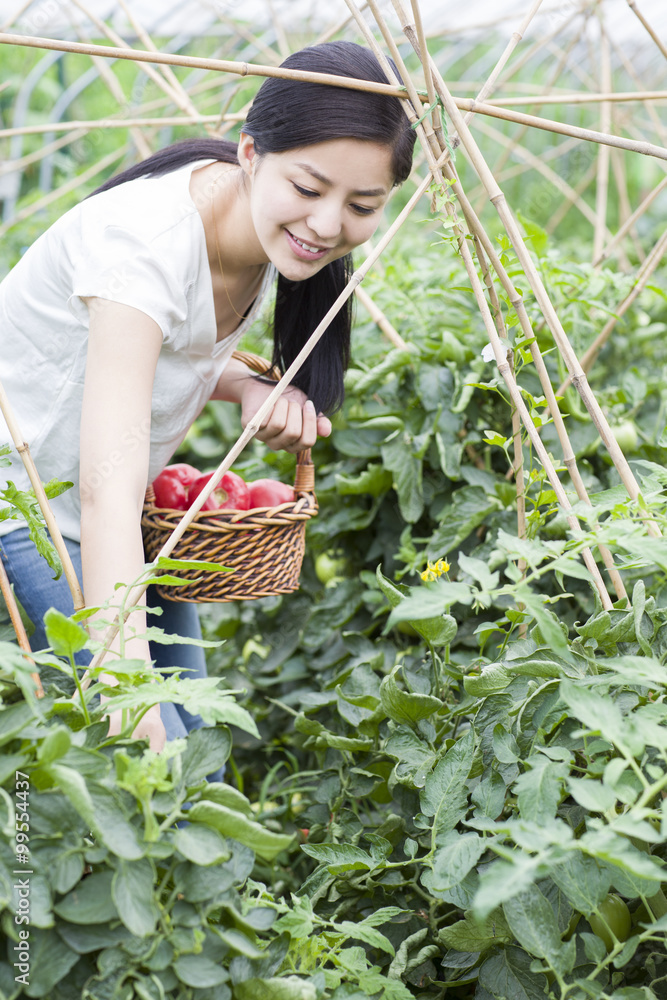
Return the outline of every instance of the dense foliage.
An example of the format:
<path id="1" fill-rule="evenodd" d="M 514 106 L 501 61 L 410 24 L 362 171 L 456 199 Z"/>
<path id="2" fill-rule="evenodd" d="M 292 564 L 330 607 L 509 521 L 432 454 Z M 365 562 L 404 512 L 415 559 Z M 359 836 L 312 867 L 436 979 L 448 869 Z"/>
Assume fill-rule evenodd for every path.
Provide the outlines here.
<path id="1" fill-rule="evenodd" d="M 642 503 L 629 503 L 578 397 L 569 389 L 561 403 L 593 509 L 577 506 L 582 534 L 570 531 L 542 469 L 526 448 L 528 537 L 517 538 L 515 485 L 510 473 L 511 412 L 495 367 L 482 358 L 486 337 L 448 227 L 422 213 L 414 216 L 365 283 L 409 345 L 394 350 L 359 308 L 345 407 L 314 451 L 320 513 L 309 525 L 301 591 L 287 597 L 202 607 L 211 678 L 154 680 L 142 661 L 117 662 L 118 688 L 103 690 L 128 715 L 122 736 L 109 738 L 93 686 L 84 693 L 71 659 L 89 640 L 80 625 L 52 611 L 46 626 L 52 650 L 36 657 L 47 695 L 40 700 L 0 605 L 0 1000 L 24 996 L 63 1000 L 440 1000 L 660 1000 L 667 995 L 665 864 L 667 857 L 667 543 L 646 538 L 646 512 L 665 529 L 667 358 L 664 268 L 624 317 L 593 370 L 591 382 L 642 485 Z M 546 284 L 580 355 L 629 290 L 633 279 L 615 266 L 590 267 L 589 223 L 576 208 L 561 220 L 552 245 L 538 223 L 522 219 Z M 82 189 L 79 175 L 107 157 L 107 173 L 134 155 L 125 130 L 96 129 L 50 154 L 43 179 L 35 159 L 44 137 L 22 139 L 21 225 L 2 227 L 1 274 L 46 227 L 103 178 L 92 173 Z M 3 124 L 11 125 L 18 95 L 30 86 L 29 118 L 44 120 L 80 73 L 80 64 L 61 59 L 32 73 L 43 53 L 6 48 L 0 104 Z M 201 713 L 208 726 L 157 757 L 127 734 L 157 696 Z M 215 467 L 240 427 L 233 407 L 209 404 L 178 455 L 202 468 Z M 501 176 L 509 201 L 542 226 L 555 225 L 562 194 L 515 162 Z M 581 560 L 582 548 L 600 541 L 614 553 L 633 601 L 603 611 Z M 592 165 L 596 147 L 567 144 L 534 130 L 521 143 L 574 188 Z M 516 317 L 502 300 L 516 367 L 530 411 L 558 464 L 560 452 Z M 459 49 L 434 45 L 448 80 L 472 79 L 498 55 L 486 39 Z M 76 119 L 117 114 L 118 101 L 98 77 L 62 107 Z M 293 477 L 293 459 L 252 444 L 236 466 L 247 478 Z M 504 262 L 524 294 L 555 385 L 565 374 L 507 243 L 497 237 Z M 158 93 L 133 64 L 118 60 L 113 69 L 126 97 L 120 115 L 131 116 Z M 259 81 L 233 81 L 221 102 L 219 80 L 196 96 L 201 113 L 244 107 Z M 625 156 L 628 200 L 637 205 L 658 178 L 651 158 Z M 29 523 L 40 552 L 53 559 L 33 498 L 8 487 L 2 494 Z M 515 134 L 510 124 L 476 122 L 481 146 L 495 164 L 499 134 Z M 551 72 L 538 51 L 520 78 L 536 94 Z M 72 186 L 33 216 L 27 211 L 53 183 Z M 570 108 L 576 124 L 598 126 L 598 109 Z M 478 199 L 472 169 L 461 160 L 456 166 L 472 199 Z M 163 127 L 159 146 L 200 130 Z M 649 244 L 657 213 L 640 219 L 639 236 Z M 563 65 L 558 85 L 577 90 L 581 81 Z M 613 229 L 621 210 L 612 190 L 607 221 Z M 213 36 L 192 47 L 197 56 L 216 51 Z M 225 761 L 225 782 L 204 780 Z M 482 210 L 492 234 L 498 227 L 490 205 Z M 188 87 L 200 79 L 179 68 L 175 71 Z M 623 77 L 614 80 L 618 91 L 636 86 Z M 179 563 L 165 565 L 177 587 Z M 266 341 L 247 345 L 270 355 Z"/>
<path id="2" fill-rule="evenodd" d="M 391 349 L 360 314 L 347 400 L 332 437 L 315 448 L 320 515 L 311 523 L 301 591 L 286 597 L 203 607 L 212 679 L 160 683 L 160 698 L 184 701 L 211 725 L 159 757 L 128 739 L 110 738 L 89 693 L 73 699 L 72 653 L 88 640 L 79 626 L 53 613 L 48 626 L 53 652 L 42 661 L 48 696 L 36 701 L 25 662 L 10 643 L 2 645 L 2 929 L 7 948 L 0 970 L 3 997 L 163 998 L 437 998 L 660 998 L 667 980 L 667 902 L 663 894 L 666 818 L 667 544 L 646 539 L 641 507 L 629 503 L 570 390 L 565 401 L 569 427 L 595 507 L 581 511 L 583 534 L 568 532 L 540 465 L 528 463 L 528 538 L 516 538 L 514 485 L 507 475 L 511 416 L 493 367 L 480 356 L 485 341 L 456 255 L 428 250 L 434 226 L 397 243 L 368 287 L 410 343 L 407 351 Z M 592 380 L 615 425 L 634 431 L 629 446 L 651 516 L 664 525 L 664 298 L 656 284 L 626 318 Z M 595 272 L 556 249 L 542 255 L 540 267 L 579 348 L 629 282 L 610 270 Z M 29 786 L 30 986 L 14 982 L 19 841 L 11 842 L 23 803 L 17 770 Z M 579 556 L 583 546 L 604 539 L 623 568 L 633 607 L 602 611 Z M 213 467 L 233 435 L 238 415 L 224 404 L 210 404 L 189 436 L 180 457 Z M 143 663 L 119 662 L 120 688 L 106 690 L 129 713 L 125 735 L 155 694 Z M 293 475 L 293 459 L 253 444 L 237 466 L 246 475 Z M 521 381 L 550 448 L 557 452 L 525 347 L 514 344 Z M 227 759 L 226 783 L 208 783 L 203 776 Z"/>

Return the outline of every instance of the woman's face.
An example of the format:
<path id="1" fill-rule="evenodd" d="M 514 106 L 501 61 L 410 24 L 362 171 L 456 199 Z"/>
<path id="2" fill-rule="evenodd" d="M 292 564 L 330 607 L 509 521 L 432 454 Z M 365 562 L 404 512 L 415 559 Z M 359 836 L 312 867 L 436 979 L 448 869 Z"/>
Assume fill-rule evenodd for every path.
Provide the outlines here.
<path id="1" fill-rule="evenodd" d="M 281 153 L 257 155 L 252 138 L 243 134 L 239 146 L 239 160 L 250 181 L 250 211 L 256 234 L 263 251 L 285 278 L 298 281 L 312 276 L 333 260 L 341 257 L 370 238 L 376 229 L 393 184 L 391 147 L 355 139 L 332 140 Z"/>

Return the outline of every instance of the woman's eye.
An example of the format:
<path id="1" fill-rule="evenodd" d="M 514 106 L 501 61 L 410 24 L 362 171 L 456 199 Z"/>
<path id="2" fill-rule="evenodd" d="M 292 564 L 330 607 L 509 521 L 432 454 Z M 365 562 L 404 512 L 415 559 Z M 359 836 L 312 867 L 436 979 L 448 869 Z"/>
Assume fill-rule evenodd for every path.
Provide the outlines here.
<path id="1" fill-rule="evenodd" d="M 352 208 L 357 214 L 366 216 L 372 214 L 376 211 L 374 208 L 365 207 L 360 205 L 351 205 Z"/>
<path id="2" fill-rule="evenodd" d="M 319 193 L 302 187 L 293 182 L 293 185 L 299 194 L 308 197 L 317 197 Z"/>

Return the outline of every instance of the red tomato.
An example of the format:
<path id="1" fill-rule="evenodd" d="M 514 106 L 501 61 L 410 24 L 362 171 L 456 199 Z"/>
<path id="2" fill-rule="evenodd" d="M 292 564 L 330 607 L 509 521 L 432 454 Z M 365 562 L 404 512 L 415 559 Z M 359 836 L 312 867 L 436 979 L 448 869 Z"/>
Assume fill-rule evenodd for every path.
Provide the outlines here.
<path id="1" fill-rule="evenodd" d="M 187 489 L 183 482 L 168 467 L 154 480 L 153 485 L 156 505 L 161 508 L 166 508 L 180 510 L 186 510 L 188 506 L 187 497 Z"/>
<path id="2" fill-rule="evenodd" d="M 220 482 L 211 495 L 200 509 L 204 511 L 209 511 L 223 509 L 248 510 L 250 505 L 248 484 L 237 473 L 227 472 L 222 477 Z M 188 488 L 188 506 L 192 504 L 196 497 L 200 494 L 211 479 L 213 474 L 199 476 Z"/>
<path id="3" fill-rule="evenodd" d="M 274 507 L 287 502 L 294 502 L 295 496 L 293 488 L 275 479 L 266 478 L 249 483 L 250 501 L 249 505 L 251 509 L 257 507 Z"/>
<path id="4" fill-rule="evenodd" d="M 198 478 L 201 476 L 200 470 L 186 463 L 179 463 L 168 466 L 165 471 L 169 471 L 175 476 L 187 487 Z"/>

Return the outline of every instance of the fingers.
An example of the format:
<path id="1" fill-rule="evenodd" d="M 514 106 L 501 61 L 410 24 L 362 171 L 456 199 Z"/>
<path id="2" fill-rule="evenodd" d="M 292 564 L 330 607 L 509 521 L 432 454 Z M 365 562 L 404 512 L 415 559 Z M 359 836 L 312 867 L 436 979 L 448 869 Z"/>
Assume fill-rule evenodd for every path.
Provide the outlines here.
<path id="1" fill-rule="evenodd" d="M 283 450 L 294 453 L 314 446 L 317 439 L 319 421 L 324 420 L 329 423 L 326 418 L 318 418 L 312 401 L 308 400 L 302 405 L 299 401 L 282 396 L 277 402 L 257 436 L 273 450 Z"/>

